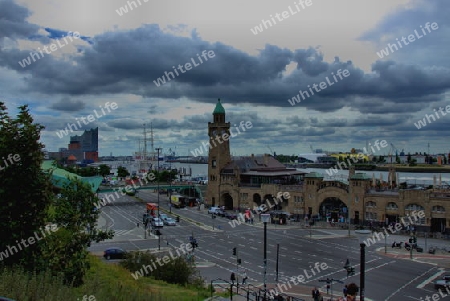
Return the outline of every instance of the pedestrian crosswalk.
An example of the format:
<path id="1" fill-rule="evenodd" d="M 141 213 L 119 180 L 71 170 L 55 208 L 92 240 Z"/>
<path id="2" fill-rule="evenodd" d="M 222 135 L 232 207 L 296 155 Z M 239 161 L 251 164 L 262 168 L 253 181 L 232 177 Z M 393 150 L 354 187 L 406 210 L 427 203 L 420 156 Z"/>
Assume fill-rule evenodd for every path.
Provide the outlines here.
<path id="1" fill-rule="evenodd" d="M 115 237 L 128 234 L 132 231 L 134 230 L 114 230 L 114 235 Z"/>

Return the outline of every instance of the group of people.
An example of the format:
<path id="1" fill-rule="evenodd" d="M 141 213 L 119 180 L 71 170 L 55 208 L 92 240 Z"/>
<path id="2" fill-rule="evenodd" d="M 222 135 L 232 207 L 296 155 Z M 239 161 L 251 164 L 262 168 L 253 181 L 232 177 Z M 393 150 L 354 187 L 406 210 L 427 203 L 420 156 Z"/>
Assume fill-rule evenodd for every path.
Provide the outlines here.
<path id="1" fill-rule="evenodd" d="M 343 288 L 343 296 L 336 300 L 339 301 L 355 301 L 356 299 L 357 294 L 359 291 L 359 287 L 354 283 L 350 283 Z M 316 286 L 312 291 L 312 297 L 314 301 L 323 301 L 323 297 L 320 291 L 319 291 Z"/>

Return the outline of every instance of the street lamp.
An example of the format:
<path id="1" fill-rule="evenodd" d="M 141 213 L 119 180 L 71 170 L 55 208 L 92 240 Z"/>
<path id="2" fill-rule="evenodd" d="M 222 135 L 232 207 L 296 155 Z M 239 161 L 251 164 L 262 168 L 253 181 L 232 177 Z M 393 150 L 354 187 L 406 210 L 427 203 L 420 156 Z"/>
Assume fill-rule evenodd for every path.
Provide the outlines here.
<path id="1" fill-rule="evenodd" d="M 160 179 L 158 179 L 157 186 L 157 193 L 158 211 L 158 218 L 160 218 L 160 196 L 159 185 Z M 161 148 L 156 148 L 157 152 L 157 163 L 158 175 L 160 178 L 159 167 L 159 155 Z M 158 235 L 158 250 L 160 250 L 160 235 Z"/>
<path id="2" fill-rule="evenodd" d="M 267 266 L 267 224 L 270 220 L 270 214 L 261 214 L 261 219 L 264 224 L 264 255 L 263 253 L 264 259 L 264 300 L 266 300 L 266 296 L 267 290 L 266 284 Z"/>
<path id="3" fill-rule="evenodd" d="M 368 238 L 372 231 L 368 230 L 355 230 L 355 235 L 356 233 L 360 243 L 360 301 L 364 301 L 365 279 L 365 249 L 366 245 L 365 243 L 365 239 Z"/>

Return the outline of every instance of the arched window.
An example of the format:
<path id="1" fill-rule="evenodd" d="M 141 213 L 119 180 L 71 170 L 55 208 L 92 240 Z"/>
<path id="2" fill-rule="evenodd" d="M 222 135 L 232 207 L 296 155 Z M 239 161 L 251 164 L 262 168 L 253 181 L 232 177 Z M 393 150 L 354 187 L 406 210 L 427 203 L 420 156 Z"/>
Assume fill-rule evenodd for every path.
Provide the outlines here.
<path id="1" fill-rule="evenodd" d="M 416 204 L 410 204 L 406 206 L 405 211 L 415 211 L 413 210 L 417 211 L 424 210 L 424 207 L 420 205 Z"/>
<path id="2" fill-rule="evenodd" d="M 398 205 L 394 202 L 389 202 L 386 207 L 386 209 L 392 210 L 396 210 L 398 209 Z"/>
<path id="3" fill-rule="evenodd" d="M 375 208 L 376 206 L 376 202 L 372 201 L 368 201 L 367 203 L 366 201 L 366 208 Z"/>

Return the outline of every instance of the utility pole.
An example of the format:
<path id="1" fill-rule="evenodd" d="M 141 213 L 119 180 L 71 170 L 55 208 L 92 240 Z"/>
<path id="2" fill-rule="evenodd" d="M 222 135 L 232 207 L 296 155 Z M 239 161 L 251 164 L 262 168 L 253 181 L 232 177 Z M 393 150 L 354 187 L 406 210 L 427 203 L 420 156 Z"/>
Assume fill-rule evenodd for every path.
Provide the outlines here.
<path id="1" fill-rule="evenodd" d="M 160 192 L 159 185 L 160 179 L 156 179 L 158 180 L 157 185 L 157 193 L 158 211 L 158 219 L 160 219 Z M 161 149 L 162 148 L 156 148 L 157 152 L 157 161 L 158 177 L 160 177 L 159 168 L 159 153 Z M 158 250 L 160 250 L 160 235 L 158 235 Z M 153 143 L 153 132 L 152 134 L 152 145 Z"/>
<path id="2" fill-rule="evenodd" d="M 277 250 L 276 265 L 276 281 L 278 282 L 279 266 L 279 249 L 280 245 L 281 244 L 277 243 Z"/>

